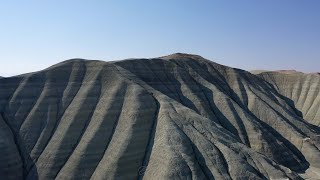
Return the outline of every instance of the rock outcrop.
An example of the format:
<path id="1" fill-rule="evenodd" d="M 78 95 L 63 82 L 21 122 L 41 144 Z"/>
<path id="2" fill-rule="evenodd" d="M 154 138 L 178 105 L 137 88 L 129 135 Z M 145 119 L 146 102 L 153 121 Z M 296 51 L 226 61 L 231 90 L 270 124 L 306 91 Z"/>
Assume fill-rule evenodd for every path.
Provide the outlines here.
<path id="1" fill-rule="evenodd" d="M 195 55 L 181 54 L 174 54 L 168 56 L 151 59 L 137 59 L 109 62 L 74 59 L 60 63 L 42 71 L 13 77 L 0 79 L 0 176 L 9 179 L 299 179 L 309 176 L 320 168 L 320 157 L 319 128 L 306 121 L 294 104 L 291 98 L 282 93 L 276 85 L 248 72 L 220 65 Z M 316 103 L 313 108 L 319 107 Z"/>
<path id="2" fill-rule="evenodd" d="M 306 120 L 310 123 L 319 127 L 320 123 L 320 75 L 317 73 L 310 73 L 306 74 L 301 72 L 291 71 L 290 72 L 286 71 L 275 72 L 271 71 L 272 72 L 265 72 L 258 75 L 273 85 L 280 93 L 294 102 L 294 105 L 297 109 L 302 118 Z"/>

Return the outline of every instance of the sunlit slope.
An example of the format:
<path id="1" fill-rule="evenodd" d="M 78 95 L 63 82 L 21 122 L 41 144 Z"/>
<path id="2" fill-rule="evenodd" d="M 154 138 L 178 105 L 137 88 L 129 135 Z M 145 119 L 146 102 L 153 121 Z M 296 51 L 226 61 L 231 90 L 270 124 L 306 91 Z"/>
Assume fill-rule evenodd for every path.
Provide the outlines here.
<path id="1" fill-rule="evenodd" d="M 320 75 L 316 73 L 306 74 L 297 72 L 289 73 L 270 72 L 266 72 L 258 75 L 275 86 L 280 93 L 294 101 L 296 107 L 302 114 L 304 119 L 314 125 L 319 126 L 320 124 Z"/>

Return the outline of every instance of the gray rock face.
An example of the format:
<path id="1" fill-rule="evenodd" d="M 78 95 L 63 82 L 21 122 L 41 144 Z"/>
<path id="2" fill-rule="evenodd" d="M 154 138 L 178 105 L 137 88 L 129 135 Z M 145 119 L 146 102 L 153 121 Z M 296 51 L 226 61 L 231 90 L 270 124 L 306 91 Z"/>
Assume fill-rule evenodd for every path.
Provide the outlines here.
<path id="1" fill-rule="evenodd" d="M 77 59 L 66 61 L 39 72 L 0 79 L 0 177 L 7 179 L 301 179 L 317 172 L 320 167 L 320 159 L 319 128 L 309 123 L 302 118 L 291 101 L 274 86 L 261 78 L 243 70 L 235 69 L 214 63 L 195 55 L 175 54 L 169 56 L 151 59 L 136 59 L 111 62 L 89 61 Z"/>
<path id="2" fill-rule="evenodd" d="M 265 72 L 258 75 L 272 84 L 281 94 L 294 101 L 294 105 L 300 112 L 303 118 L 312 124 L 319 126 L 320 124 L 320 75 L 317 73 L 306 74 L 299 72 L 284 73 L 283 71 L 279 72 Z"/>

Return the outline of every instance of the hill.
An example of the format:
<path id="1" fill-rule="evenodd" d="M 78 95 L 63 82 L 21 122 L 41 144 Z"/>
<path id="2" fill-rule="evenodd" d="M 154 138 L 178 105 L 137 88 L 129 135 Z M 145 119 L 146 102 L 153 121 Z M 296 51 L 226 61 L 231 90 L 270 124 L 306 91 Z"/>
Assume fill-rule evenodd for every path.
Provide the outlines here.
<path id="1" fill-rule="evenodd" d="M 264 79 L 264 75 L 256 76 L 246 71 L 232 68 L 215 63 L 196 55 L 183 54 L 179 53 L 158 58 L 146 59 L 135 59 L 109 62 L 75 59 L 63 62 L 38 72 L 7 78 L 0 79 L 0 176 L 9 179 L 287 179 L 315 178 L 320 166 L 320 128 L 311 123 L 320 119 L 306 121 L 300 113 L 299 107 L 275 85 Z M 314 108 L 320 107 L 315 103 Z"/>
<path id="2" fill-rule="evenodd" d="M 307 74 L 299 72 L 284 73 L 280 72 L 266 72 L 259 74 L 259 76 L 270 83 L 276 88 L 278 92 L 290 99 L 293 100 L 295 107 L 299 110 L 299 114 L 306 120 L 312 124 L 319 126 L 320 124 L 320 107 L 319 109 L 320 101 L 320 75 L 317 73 L 311 73 Z"/>

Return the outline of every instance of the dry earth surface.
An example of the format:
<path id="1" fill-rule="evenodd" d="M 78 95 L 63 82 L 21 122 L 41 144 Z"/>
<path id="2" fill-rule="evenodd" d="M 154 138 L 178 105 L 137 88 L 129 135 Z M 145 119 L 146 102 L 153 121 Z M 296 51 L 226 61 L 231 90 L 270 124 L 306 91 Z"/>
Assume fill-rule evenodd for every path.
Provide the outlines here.
<path id="1" fill-rule="evenodd" d="M 245 71 L 224 66 L 205 59 L 199 56 L 179 53 L 163 57 L 150 59 L 134 59 L 110 62 L 75 59 L 63 62 L 38 72 L 0 79 L 0 179 L 161 179 L 315 179 L 319 179 L 320 157 L 320 109 L 320 97 L 319 92 L 320 78 L 319 74 L 306 74 L 295 72 L 263 72 L 255 75 Z"/>

